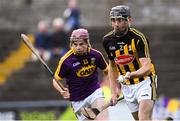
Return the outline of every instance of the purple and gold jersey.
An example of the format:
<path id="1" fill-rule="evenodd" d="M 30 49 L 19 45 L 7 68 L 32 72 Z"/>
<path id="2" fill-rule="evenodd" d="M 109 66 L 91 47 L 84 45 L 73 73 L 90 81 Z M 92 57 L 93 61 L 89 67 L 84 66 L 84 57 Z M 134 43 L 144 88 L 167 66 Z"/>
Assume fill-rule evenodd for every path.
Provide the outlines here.
<path id="1" fill-rule="evenodd" d="M 98 67 L 102 70 L 107 70 L 107 64 L 105 60 L 100 52 L 94 49 L 90 48 L 88 48 L 88 52 L 86 55 L 80 56 L 75 54 L 73 49 L 70 50 L 60 59 L 59 64 L 55 73 L 55 75 L 56 79 L 61 80 L 66 79 L 66 82 L 68 86 L 70 94 L 70 101 L 79 101 L 84 99 L 94 92 L 96 89 L 100 88 L 100 85 L 98 79 L 98 73 L 97 69 Z"/>

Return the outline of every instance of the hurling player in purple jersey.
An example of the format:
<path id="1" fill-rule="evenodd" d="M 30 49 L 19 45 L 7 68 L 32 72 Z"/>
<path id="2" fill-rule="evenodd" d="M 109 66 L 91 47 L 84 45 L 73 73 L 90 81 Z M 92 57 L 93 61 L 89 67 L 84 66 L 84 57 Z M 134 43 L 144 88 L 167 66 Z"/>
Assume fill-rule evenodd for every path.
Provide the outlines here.
<path id="1" fill-rule="evenodd" d="M 76 116 L 77 116 L 78 120 L 86 120 L 86 117 L 79 111 L 81 107 L 86 107 L 91 106 L 89 107 L 95 108 L 101 106 L 103 106 L 105 102 L 104 96 L 98 79 L 98 73 L 97 68 L 101 69 L 104 73 L 104 77 L 102 78 L 107 78 L 108 72 L 108 66 L 102 54 L 98 51 L 92 48 L 91 47 L 89 40 L 89 34 L 87 30 L 85 29 L 79 28 L 81 29 L 74 30 L 71 35 L 70 40 L 70 47 L 71 49 L 60 59 L 59 64 L 56 70 L 55 74 L 55 78 L 60 81 L 62 80 L 66 80 L 67 86 L 69 88 L 65 88 L 65 92 L 60 88 L 55 80 L 53 80 L 53 85 L 60 93 L 65 99 L 69 99 L 71 101 L 72 107 Z M 105 110 L 97 116 L 96 120 L 108 120 L 108 114 L 107 110 Z"/>

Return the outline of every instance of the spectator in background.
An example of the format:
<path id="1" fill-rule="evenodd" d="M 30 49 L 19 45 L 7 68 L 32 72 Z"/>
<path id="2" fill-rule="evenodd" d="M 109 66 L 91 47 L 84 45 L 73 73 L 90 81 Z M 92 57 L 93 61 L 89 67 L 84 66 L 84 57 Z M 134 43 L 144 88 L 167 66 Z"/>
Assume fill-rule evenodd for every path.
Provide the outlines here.
<path id="1" fill-rule="evenodd" d="M 78 2 L 77 0 L 69 0 L 68 4 L 68 8 L 64 11 L 65 25 L 65 30 L 69 33 L 71 33 L 74 29 L 78 29 L 80 26 L 80 10 L 77 6 Z"/>
<path id="2" fill-rule="evenodd" d="M 58 58 L 62 56 L 66 53 L 68 46 L 68 42 L 67 44 L 68 39 L 67 34 L 64 30 L 64 22 L 62 18 L 55 18 L 53 22 L 53 28 L 54 32 L 53 32 L 51 37 L 52 45 L 52 57 L 58 57 Z"/>
<path id="3" fill-rule="evenodd" d="M 49 25 L 48 27 L 48 23 L 44 20 L 40 20 L 42 21 L 39 21 L 37 28 L 37 32 L 35 34 L 35 47 L 37 50 L 37 51 L 42 58 L 46 61 L 50 59 L 50 54 L 51 56 L 50 52 L 51 44 L 50 35 L 48 31 Z M 37 60 L 37 57 L 33 55 L 32 56 L 32 60 L 35 61 Z"/>

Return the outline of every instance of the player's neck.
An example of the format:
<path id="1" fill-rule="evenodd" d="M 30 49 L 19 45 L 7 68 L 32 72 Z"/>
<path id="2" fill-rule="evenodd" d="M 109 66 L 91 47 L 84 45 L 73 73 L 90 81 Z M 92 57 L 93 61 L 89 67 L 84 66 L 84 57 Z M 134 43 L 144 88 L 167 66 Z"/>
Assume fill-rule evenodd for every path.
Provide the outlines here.
<path id="1" fill-rule="evenodd" d="M 122 32 L 114 32 L 114 34 L 118 37 L 122 37 L 126 35 L 129 30 L 129 28 L 128 28 Z"/>

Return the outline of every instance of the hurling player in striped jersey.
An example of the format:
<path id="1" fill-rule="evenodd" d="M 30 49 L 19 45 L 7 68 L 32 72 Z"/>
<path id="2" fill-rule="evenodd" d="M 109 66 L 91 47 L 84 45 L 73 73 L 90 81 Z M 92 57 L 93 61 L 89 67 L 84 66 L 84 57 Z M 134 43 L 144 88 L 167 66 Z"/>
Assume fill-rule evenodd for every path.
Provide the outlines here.
<path id="1" fill-rule="evenodd" d="M 70 47 L 71 49 L 60 59 L 59 64 L 56 70 L 55 74 L 55 78 L 59 81 L 66 80 L 67 87 L 64 92 L 61 88 L 60 88 L 55 80 L 53 80 L 53 85 L 60 93 L 65 99 L 69 99 L 71 102 L 73 110 L 78 120 L 86 120 L 86 117 L 81 113 L 80 109 L 83 107 L 87 107 L 89 106 L 93 108 L 100 107 L 104 105 L 105 103 L 105 99 L 101 88 L 100 87 L 100 83 L 98 79 L 98 68 L 102 70 L 104 73 L 104 77 L 102 78 L 107 78 L 108 74 L 108 66 L 103 56 L 99 51 L 92 48 L 90 44 L 89 37 L 89 33 L 86 29 L 80 28 L 81 29 L 74 30 L 71 35 L 70 40 Z M 96 120 L 108 120 L 108 113 L 106 109 L 105 111 L 101 112 L 96 118 Z"/>
<path id="2" fill-rule="evenodd" d="M 110 22 L 113 30 L 104 36 L 103 41 L 103 45 L 108 56 L 109 60 L 109 78 L 111 82 L 112 95 L 111 99 L 114 105 L 117 103 L 117 95 L 115 89 L 117 82 L 121 82 L 121 89 L 124 96 L 127 104 L 135 120 L 151 120 L 152 115 L 152 111 L 156 97 L 156 76 L 154 66 L 151 59 L 149 51 L 149 45 L 148 41 L 144 35 L 140 32 L 134 28 L 130 27 L 132 20 L 129 7 L 124 5 L 120 5 L 112 8 L 110 12 Z"/>

